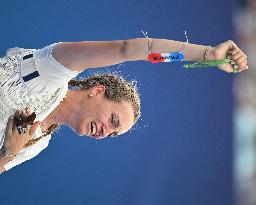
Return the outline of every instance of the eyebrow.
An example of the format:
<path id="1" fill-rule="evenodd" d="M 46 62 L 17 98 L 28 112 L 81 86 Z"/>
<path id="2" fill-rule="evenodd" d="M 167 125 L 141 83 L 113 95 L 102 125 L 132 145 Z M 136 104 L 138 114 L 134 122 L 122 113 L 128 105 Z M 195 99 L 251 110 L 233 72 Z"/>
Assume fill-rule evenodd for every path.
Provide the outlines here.
<path id="1" fill-rule="evenodd" d="M 115 113 L 111 113 L 111 117 L 110 120 L 112 125 L 116 128 L 121 127 L 120 119 L 118 115 Z M 115 131 L 108 136 L 110 136 L 114 137 L 120 134 L 118 133 L 120 132 Z M 114 119 L 113 121 L 114 118 L 117 119 L 117 123 Z"/>
<path id="2" fill-rule="evenodd" d="M 112 113 L 111 119 L 111 123 L 115 126 L 113 127 L 119 128 L 117 127 L 121 127 L 121 124 L 119 116 L 115 113 Z M 115 120 L 113 120 L 114 117 Z"/>

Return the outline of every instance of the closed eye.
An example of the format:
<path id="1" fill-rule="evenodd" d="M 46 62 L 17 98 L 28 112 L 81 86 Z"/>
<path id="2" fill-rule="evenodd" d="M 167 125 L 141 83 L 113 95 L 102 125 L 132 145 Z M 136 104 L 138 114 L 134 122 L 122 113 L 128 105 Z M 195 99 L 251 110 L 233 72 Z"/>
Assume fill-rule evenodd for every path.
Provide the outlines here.
<path id="1" fill-rule="evenodd" d="M 112 114 L 111 117 L 111 122 L 114 127 L 117 128 L 121 126 L 119 116 L 116 114 Z"/>
<path id="2" fill-rule="evenodd" d="M 121 127 L 119 116 L 115 113 L 112 113 L 111 116 L 111 120 L 110 118 L 111 123 L 115 129 Z M 110 134 L 107 136 L 114 137 L 118 135 L 118 134 L 119 133 L 115 131 Z"/>

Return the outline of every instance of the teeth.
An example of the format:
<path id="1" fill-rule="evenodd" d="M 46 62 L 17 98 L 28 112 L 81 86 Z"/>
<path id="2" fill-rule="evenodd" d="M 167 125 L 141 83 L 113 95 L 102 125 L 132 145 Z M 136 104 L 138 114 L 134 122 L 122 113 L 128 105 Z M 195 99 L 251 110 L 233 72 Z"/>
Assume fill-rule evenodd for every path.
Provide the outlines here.
<path id="1" fill-rule="evenodd" d="M 95 122 L 91 122 L 91 134 L 94 135 L 95 135 L 97 130 L 96 123 Z"/>

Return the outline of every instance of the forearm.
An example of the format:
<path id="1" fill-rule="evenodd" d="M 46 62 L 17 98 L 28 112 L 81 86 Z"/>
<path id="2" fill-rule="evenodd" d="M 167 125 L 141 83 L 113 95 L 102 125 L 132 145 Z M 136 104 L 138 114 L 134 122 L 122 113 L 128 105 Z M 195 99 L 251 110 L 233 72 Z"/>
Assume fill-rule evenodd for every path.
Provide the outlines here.
<path id="1" fill-rule="evenodd" d="M 125 52 L 125 57 L 126 61 L 128 61 L 147 60 L 148 54 L 148 39 L 146 38 L 134 38 L 136 39 L 131 39 L 127 40 Z M 154 53 L 162 53 L 175 52 L 179 50 L 181 48 L 182 42 L 178 41 L 171 40 L 165 39 L 158 39 L 152 38 L 151 48 L 151 52 Z M 182 53 L 184 54 L 184 60 L 187 61 L 199 61 L 204 60 L 204 56 L 205 52 L 207 46 L 187 43 L 185 43 Z"/>

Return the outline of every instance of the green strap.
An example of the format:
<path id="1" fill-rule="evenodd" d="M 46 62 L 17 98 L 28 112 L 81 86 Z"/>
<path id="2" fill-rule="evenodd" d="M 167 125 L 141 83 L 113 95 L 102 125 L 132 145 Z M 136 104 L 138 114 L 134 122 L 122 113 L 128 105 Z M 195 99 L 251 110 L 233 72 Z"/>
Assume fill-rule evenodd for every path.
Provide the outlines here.
<path id="1" fill-rule="evenodd" d="M 183 65 L 184 68 L 188 69 L 202 67 L 200 68 L 204 67 L 203 68 L 213 67 L 217 66 L 221 64 L 228 64 L 232 62 L 235 62 L 230 59 L 224 59 L 222 60 L 215 60 L 199 61 L 194 63 L 188 64 Z M 234 68 L 234 64 L 233 66 L 233 73 L 237 73 L 237 68 Z"/>

